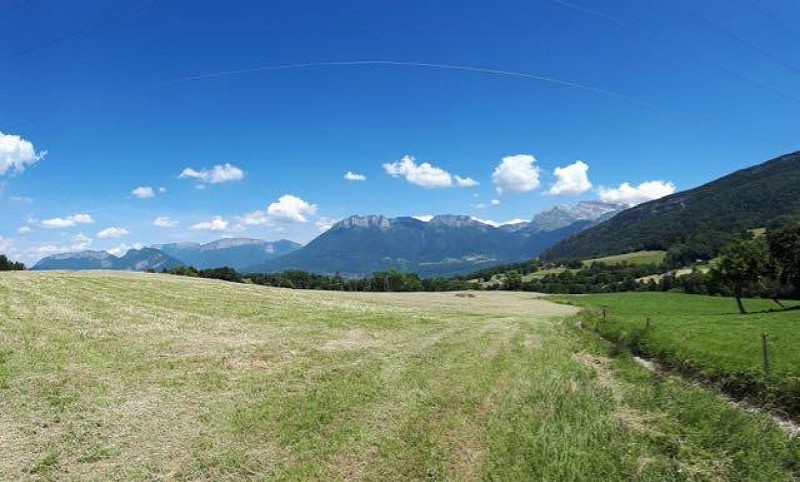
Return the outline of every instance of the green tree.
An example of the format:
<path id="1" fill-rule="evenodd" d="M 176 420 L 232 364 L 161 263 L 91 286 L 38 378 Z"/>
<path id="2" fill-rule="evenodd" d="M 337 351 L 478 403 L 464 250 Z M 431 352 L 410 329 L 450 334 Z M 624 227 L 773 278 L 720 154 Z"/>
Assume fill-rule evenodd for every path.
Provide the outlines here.
<path id="1" fill-rule="evenodd" d="M 22 263 L 18 262 L 14 262 L 10 260 L 4 255 L 0 253 L 0 271 L 24 270 L 26 266 Z"/>
<path id="2" fill-rule="evenodd" d="M 514 269 L 509 271 L 505 274 L 504 287 L 507 290 L 516 291 L 521 290 L 523 286 L 523 282 L 521 274 L 518 270 Z"/>
<path id="3" fill-rule="evenodd" d="M 760 286 L 767 271 L 769 263 L 769 254 L 766 243 L 762 237 L 751 240 L 737 240 L 728 244 L 722 249 L 719 261 L 712 269 L 712 276 L 721 283 L 729 287 L 735 299 L 740 313 L 747 313 L 742 301 L 745 291 Z"/>
<path id="4" fill-rule="evenodd" d="M 793 290 L 795 295 L 800 295 L 800 224 L 768 233 L 767 240 L 769 251 L 777 277 L 780 283 L 790 286 Z"/>

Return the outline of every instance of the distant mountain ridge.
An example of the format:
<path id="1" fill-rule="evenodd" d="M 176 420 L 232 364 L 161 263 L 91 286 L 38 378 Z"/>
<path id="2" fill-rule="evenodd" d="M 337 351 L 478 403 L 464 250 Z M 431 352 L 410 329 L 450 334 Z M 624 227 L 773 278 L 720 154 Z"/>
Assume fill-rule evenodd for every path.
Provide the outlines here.
<path id="1" fill-rule="evenodd" d="M 423 276 L 443 276 L 464 273 L 485 267 L 529 259 L 561 240 L 590 226 L 620 209 L 618 205 L 586 201 L 572 207 L 560 206 L 536 215 L 531 221 L 496 226 L 467 215 L 440 215 L 424 221 L 413 217 L 388 217 L 380 215 L 352 216 L 339 221 L 305 246 L 286 240 L 272 242 L 247 238 L 226 238 L 206 243 L 167 243 L 130 251 L 120 258 L 103 251 L 87 251 L 48 256 L 35 265 L 32 269 L 118 269 L 125 270 L 168 269 L 181 265 L 190 265 L 200 269 L 229 266 L 241 272 L 271 272 L 295 269 L 327 274 L 338 272 L 350 276 L 363 276 L 379 270 L 393 269 L 416 272 Z"/>
<path id="2" fill-rule="evenodd" d="M 44 258 L 35 264 L 31 269 L 36 270 L 83 270 L 90 269 L 113 270 L 140 271 L 151 269 L 158 271 L 165 269 L 172 269 L 185 263 L 153 248 L 130 249 L 124 256 L 118 257 L 105 251 L 85 251 L 52 255 Z"/>
<path id="3" fill-rule="evenodd" d="M 253 265 L 282 256 L 300 248 L 301 244 L 286 240 L 269 241 L 247 238 L 224 238 L 204 244 L 188 243 L 154 244 L 152 247 L 182 261 L 186 264 L 201 269 L 220 267 L 226 266 L 241 271 Z"/>
<path id="4" fill-rule="evenodd" d="M 794 221 L 800 221 L 800 152 L 794 152 L 730 174 L 696 188 L 680 192 L 629 208 L 604 222 L 555 244 L 542 255 L 545 259 L 592 258 L 645 250 L 683 249 L 691 257 L 708 258 L 713 256 L 727 241 L 749 229 L 767 227 L 778 227 Z"/>
<path id="5" fill-rule="evenodd" d="M 466 273 L 484 267 L 529 259 L 558 241 L 592 225 L 597 218 L 619 210 L 620 206 L 612 209 L 610 205 L 593 206 L 600 203 L 585 202 L 573 209 L 562 207 L 559 221 L 540 225 L 533 221 L 494 226 L 466 215 L 438 215 L 426 221 L 411 217 L 392 218 L 380 215 L 351 216 L 340 221 L 302 248 L 284 256 L 246 268 L 247 272 L 273 272 L 294 269 L 326 274 L 339 273 L 350 276 L 362 276 L 378 270 L 394 269 L 415 272 L 423 276 L 443 276 Z"/>

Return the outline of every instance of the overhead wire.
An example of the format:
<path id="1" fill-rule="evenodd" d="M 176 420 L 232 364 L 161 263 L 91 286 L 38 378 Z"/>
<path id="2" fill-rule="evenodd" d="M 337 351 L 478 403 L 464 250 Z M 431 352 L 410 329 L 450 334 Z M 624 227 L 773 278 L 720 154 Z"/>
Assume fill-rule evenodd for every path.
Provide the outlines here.
<path id="1" fill-rule="evenodd" d="M 787 100 L 800 104 L 800 98 L 772 87 L 757 80 L 746 76 L 738 72 L 701 56 L 689 49 L 684 49 L 687 54 L 700 62 L 736 79 Z M 643 37 L 655 38 L 644 29 L 600 11 L 585 8 L 580 5 L 562 0 L 552 0 L 557 4 L 587 14 L 604 19 L 624 28 L 633 31 Z"/>

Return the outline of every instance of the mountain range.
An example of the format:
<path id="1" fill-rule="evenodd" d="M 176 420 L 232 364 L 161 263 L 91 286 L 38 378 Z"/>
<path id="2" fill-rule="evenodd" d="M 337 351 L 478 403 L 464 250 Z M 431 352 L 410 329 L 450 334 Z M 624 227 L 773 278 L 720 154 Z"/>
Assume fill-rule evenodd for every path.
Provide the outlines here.
<path id="1" fill-rule="evenodd" d="M 124 256 L 118 257 L 105 251 L 84 251 L 52 255 L 41 260 L 31 269 L 38 270 L 76 270 L 93 269 L 139 271 L 151 269 L 158 271 L 165 269 L 172 269 L 185 263 L 159 250 L 151 248 L 130 249 Z"/>
<path id="2" fill-rule="evenodd" d="M 559 206 L 538 214 L 529 222 L 520 222 L 496 226 L 464 215 L 441 215 L 425 221 L 410 217 L 390 218 L 378 215 L 352 216 L 339 222 L 305 246 L 286 240 L 272 242 L 243 238 L 225 238 L 205 244 L 191 243 L 156 244 L 142 250 L 132 250 L 120 259 L 103 251 L 88 251 L 53 255 L 40 260 L 32 269 L 154 269 L 158 270 L 179 265 L 191 265 L 201 269 L 228 266 L 242 272 L 271 272 L 297 269 L 326 274 L 339 273 L 349 276 L 362 276 L 378 270 L 393 269 L 416 272 L 423 276 L 440 276 L 463 273 L 484 267 L 527 259 L 538 254 L 556 242 L 582 230 L 621 210 L 624 206 L 593 202 L 582 202 L 573 207 Z"/>
<path id="3" fill-rule="evenodd" d="M 464 215 L 440 215 L 424 221 L 413 217 L 353 216 L 342 220 L 304 246 L 285 240 L 272 242 L 250 239 L 223 239 L 206 244 L 188 243 L 159 244 L 139 250 L 132 250 L 120 258 L 105 252 L 87 251 L 50 256 L 41 260 L 32 269 L 162 269 L 184 264 L 202 268 L 229 266 L 241 272 L 272 272 L 296 269 L 325 274 L 339 273 L 348 276 L 362 276 L 378 270 L 393 269 L 416 272 L 423 276 L 442 276 L 466 273 L 495 265 L 523 261 L 538 255 L 547 260 L 593 258 L 644 250 L 667 250 L 680 253 L 686 260 L 709 259 L 730 239 L 752 229 L 779 227 L 800 219 L 800 152 L 794 152 L 733 173 L 701 186 L 632 207 L 598 202 L 581 202 L 574 206 L 560 206 L 538 213 L 529 221 L 495 225 Z"/>
<path id="4" fill-rule="evenodd" d="M 256 239 L 242 238 L 225 238 L 204 244 L 188 243 L 154 244 L 152 247 L 180 260 L 185 264 L 201 269 L 227 266 L 242 271 L 254 265 L 285 255 L 302 247 L 299 243 L 286 240 L 282 240 L 271 242 Z"/>
<path id="5" fill-rule="evenodd" d="M 464 273 L 489 266 L 524 260 L 537 255 L 556 242 L 589 227 L 600 220 L 621 210 L 624 206 L 592 202 L 583 202 L 574 207 L 559 206 L 536 216 L 531 221 L 494 226 L 468 216 L 458 215 L 441 215 L 425 221 L 410 217 L 390 218 L 378 215 L 352 216 L 341 221 L 303 247 L 287 255 L 249 267 L 248 272 L 271 272 L 295 269 L 329 274 L 338 272 L 344 275 L 359 276 L 380 270 L 392 269 L 415 272 L 423 276 L 444 276 Z"/>

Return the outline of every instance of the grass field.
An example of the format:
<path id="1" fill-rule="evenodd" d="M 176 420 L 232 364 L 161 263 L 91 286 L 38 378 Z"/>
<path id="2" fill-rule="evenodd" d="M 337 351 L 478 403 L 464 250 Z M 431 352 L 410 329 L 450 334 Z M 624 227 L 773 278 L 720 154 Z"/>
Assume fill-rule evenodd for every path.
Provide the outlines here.
<path id="1" fill-rule="evenodd" d="M 659 264 L 665 261 L 666 252 L 661 250 L 655 250 L 653 251 L 641 251 L 599 258 L 589 259 L 583 261 L 584 266 L 589 266 L 595 262 L 600 262 L 611 265 L 625 262 L 629 264 L 639 265 L 640 264 Z"/>
<path id="2" fill-rule="evenodd" d="M 475 298 L 460 298 L 450 294 L 360 294 L 285 290 L 163 275 L 107 272 L 49 273 L 0 273 L 0 480 L 384 480 L 613 481 L 798 480 L 797 449 L 767 416 L 742 413 L 715 394 L 674 377 L 656 377 L 624 356 L 612 357 L 605 343 L 571 325 L 576 308 L 551 303 L 528 293 L 477 293 Z"/>
<path id="3" fill-rule="evenodd" d="M 744 300 L 751 314 L 739 314 L 733 299 L 672 293 L 622 293 L 606 295 L 591 295 L 561 299 L 576 305 L 593 308 L 593 323 L 597 325 L 600 332 L 611 339 L 633 340 L 638 350 L 675 368 L 692 372 L 704 378 L 718 382 L 727 390 L 740 395 L 751 395 L 768 402 L 773 402 L 796 415 L 800 415 L 800 333 L 800 310 L 770 311 L 779 307 L 770 300 Z M 764 375 L 761 334 L 768 333 L 770 377 Z M 602 306 L 607 306 L 607 321 L 601 323 L 599 313 Z M 651 317 L 650 329 L 645 330 L 645 317 Z M 800 304 L 788 302 L 789 307 Z"/>

